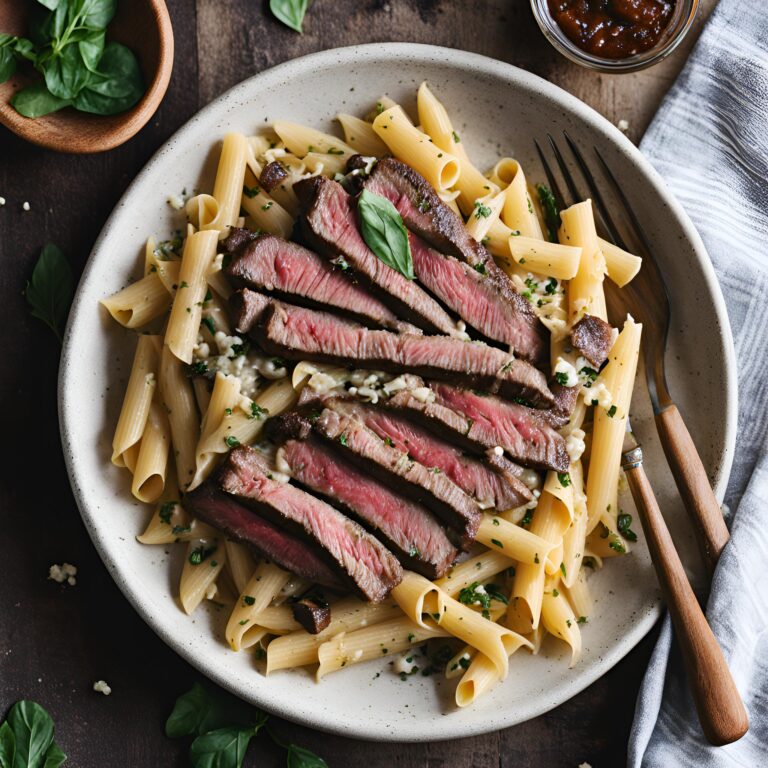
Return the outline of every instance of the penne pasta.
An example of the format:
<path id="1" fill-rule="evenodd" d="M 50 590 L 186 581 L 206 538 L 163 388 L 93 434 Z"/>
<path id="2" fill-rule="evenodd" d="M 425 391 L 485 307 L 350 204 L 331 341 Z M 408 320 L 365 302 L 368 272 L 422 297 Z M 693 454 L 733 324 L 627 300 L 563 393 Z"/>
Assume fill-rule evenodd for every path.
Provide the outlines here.
<path id="1" fill-rule="evenodd" d="M 181 264 L 178 287 L 174 299 L 165 335 L 165 344 L 178 359 L 188 364 L 192 362 L 192 352 L 196 342 L 202 314 L 202 309 L 207 290 L 207 276 L 211 269 L 215 255 L 217 243 L 217 235 L 214 231 L 196 232 L 187 237 Z"/>
<path id="2" fill-rule="evenodd" d="M 245 175 L 245 185 L 242 193 L 241 206 L 251 218 L 257 228 L 283 238 L 289 238 L 293 228 L 294 218 L 291 214 L 262 189 L 258 180 L 249 169 Z"/>
<path id="3" fill-rule="evenodd" d="M 226 561 L 226 551 L 222 539 L 205 537 L 190 539 L 188 546 L 180 581 L 179 594 L 182 607 L 187 614 L 191 614 L 207 596 L 210 588 L 214 585 Z"/>
<path id="4" fill-rule="evenodd" d="M 568 246 L 528 237 L 512 235 L 509 239 L 509 251 L 517 264 L 531 272 L 546 276 L 554 277 L 560 280 L 570 280 L 577 274 L 582 252 L 580 247 Z"/>
<path id="5" fill-rule="evenodd" d="M 132 492 L 135 498 L 146 503 L 152 503 L 161 497 L 165 486 L 170 444 L 170 428 L 166 414 L 159 402 L 154 401 L 151 405 L 145 426 L 133 475 Z"/>
<path id="6" fill-rule="evenodd" d="M 430 141 L 430 137 L 420 131 L 409 122 L 400 107 L 393 107 L 380 113 L 373 122 L 374 131 L 388 147 L 394 156 L 417 170 L 439 191 L 449 189 L 457 183 L 460 172 L 459 161 L 451 154 Z"/>
<path id="7" fill-rule="evenodd" d="M 504 167 L 505 173 L 509 175 L 509 181 L 505 188 L 505 202 L 501 217 L 504 224 L 509 227 L 513 234 L 544 241 L 544 236 L 529 193 L 526 178 L 522 168 L 518 162 L 507 157 Z"/>
<path id="8" fill-rule="evenodd" d="M 159 341 L 159 336 L 142 335 L 137 338 L 137 345 L 130 375 L 113 440 L 112 463 L 119 467 L 128 466 L 133 473 L 138 456 L 139 444 L 146 425 L 157 384 Z M 126 453 L 135 448 L 135 455 L 131 456 L 130 466 L 126 460 Z"/>
<path id="9" fill-rule="evenodd" d="M 345 137 L 345 142 L 359 154 L 368 157 L 382 157 L 388 153 L 388 149 L 386 145 L 377 135 L 370 123 L 366 121 L 348 114 L 339 113 L 336 118 L 340 124 Z"/>
<path id="10" fill-rule="evenodd" d="M 356 149 L 346 144 L 336 137 L 308 127 L 285 121 L 278 121 L 273 124 L 273 129 L 289 151 L 298 157 L 303 158 L 310 153 L 318 153 L 334 155 L 347 159 L 356 153 Z"/>
<path id="11" fill-rule="evenodd" d="M 599 237 L 598 243 L 606 264 L 606 272 L 609 278 L 619 287 L 623 287 L 631 281 L 638 273 L 642 265 L 642 259 Z"/>
<path id="12" fill-rule="evenodd" d="M 171 298 L 163 282 L 156 273 L 150 272 L 146 276 L 106 299 L 100 302 L 115 320 L 126 328 L 139 328 L 164 314 L 171 305 Z"/>

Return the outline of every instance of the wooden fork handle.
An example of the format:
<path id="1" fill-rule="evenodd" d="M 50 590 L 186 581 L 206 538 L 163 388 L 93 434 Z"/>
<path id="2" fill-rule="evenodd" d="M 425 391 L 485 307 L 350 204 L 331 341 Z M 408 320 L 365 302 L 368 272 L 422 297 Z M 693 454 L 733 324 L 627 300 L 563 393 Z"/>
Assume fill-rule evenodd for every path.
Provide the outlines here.
<path id="1" fill-rule="evenodd" d="M 680 645 L 690 687 L 704 734 L 710 743 L 719 746 L 734 742 L 745 734 L 749 726 L 747 714 L 720 647 L 709 626 L 689 582 L 643 467 L 640 465 L 626 470 L 627 479 L 640 516 L 647 543 L 673 624 L 677 640 Z"/>
<path id="2" fill-rule="evenodd" d="M 658 432 L 666 457 L 685 507 L 692 519 L 694 530 L 709 576 L 711 577 L 723 548 L 729 539 L 729 533 L 725 523 L 720 505 L 716 499 L 698 452 L 676 405 L 672 404 L 655 416 Z"/>

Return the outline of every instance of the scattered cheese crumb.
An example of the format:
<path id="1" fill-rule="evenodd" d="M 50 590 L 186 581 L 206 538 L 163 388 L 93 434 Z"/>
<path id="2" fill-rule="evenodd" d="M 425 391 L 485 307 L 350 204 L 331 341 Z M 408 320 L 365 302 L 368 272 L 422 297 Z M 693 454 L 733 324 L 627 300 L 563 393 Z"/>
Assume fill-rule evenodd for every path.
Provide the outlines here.
<path id="1" fill-rule="evenodd" d="M 50 566 L 48 578 L 60 584 L 65 582 L 71 586 L 76 586 L 76 577 L 78 570 L 74 565 L 65 562 L 60 566 L 55 564 Z"/>
<path id="2" fill-rule="evenodd" d="M 4 197 L 0 196 L 0 206 L 4 206 L 6 204 L 6 200 Z"/>
<path id="3" fill-rule="evenodd" d="M 499 457 L 503 456 L 504 451 L 502 447 L 497 445 L 493 449 L 494 454 Z"/>
<path id="4" fill-rule="evenodd" d="M 620 119 L 617 124 L 618 129 L 623 132 L 626 133 L 629 129 L 629 124 L 627 120 L 625 119 Z"/>
<path id="5" fill-rule="evenodd" d="M 414 655 L 411 651 L 398 658 L 394 663 L 393 668 L 396 673 L 410 674 L 415 666 Z"/>
<path id="6" fill-rule="evenodd" d="M 99 680 L 93 683 L 93 690 L 97 692 L 101 693 L 106 696 L 110 695 L 112 691 L 111 687 L 103 680 Z"/>
<path id="7" fill-rule="evenodd" d="M 23 210 L 25 211 L 29 211 L 31 207 L 29 203 L 30 202 L 25 201 L 22 206 Z"/>
<path id="8" fill-rule="evenodd" d="M 183 199 L 178 195 L 172 195 L 167 199 L 167 203 L 175 210 L 181 210 L 185 204 Z"/>
<path id="9" fill-rule="evenodd" d="M 592 768 L 591 764 L 584 762 L 579 765 L 578 768 Z"/>

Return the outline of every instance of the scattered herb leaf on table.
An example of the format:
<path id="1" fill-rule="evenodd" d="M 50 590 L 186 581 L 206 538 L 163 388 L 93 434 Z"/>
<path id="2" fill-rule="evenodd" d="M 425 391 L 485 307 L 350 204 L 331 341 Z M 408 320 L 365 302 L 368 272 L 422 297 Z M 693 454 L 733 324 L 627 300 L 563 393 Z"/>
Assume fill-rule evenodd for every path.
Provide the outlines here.
<path id="1" fill-rule="evenodd" d="M 302 24 L 309 5 L 310 0 L 270 0 L 270 9 L 274 16 L 281 22 L 292 29 L 303 34 Z"/>
<path id="2" fill-rule="evenodd" d="M 30 280 L 25 289 L 25 295 L 31 309 L 31 314 L 46 323 L 61 342 L 74 290 L 74 282 L 70 266 L 60 249 L 51 242 L 43 247 Z"/>
<path id="3" fill-rule="evenodd" d="M 66 755 L 54 742 L 54 724 L 52 718 L 43 707 L 33 701 L 21 700 L 12 706 L 5 721 L 0 726 L 0 768 L 58 768 L 66 759 Z"/>

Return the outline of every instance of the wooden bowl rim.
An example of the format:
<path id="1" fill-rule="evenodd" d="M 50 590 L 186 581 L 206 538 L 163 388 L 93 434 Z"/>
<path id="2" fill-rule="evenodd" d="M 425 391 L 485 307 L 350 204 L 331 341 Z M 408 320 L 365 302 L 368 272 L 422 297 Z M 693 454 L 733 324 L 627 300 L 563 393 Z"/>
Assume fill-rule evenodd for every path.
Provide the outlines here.
<path id="1" fill-rule="evenodd" d="M 63 131 L 48 132 L 44 117 L 35 119 L 23 117 L 7 104 L 0 105 L 0 123 L 28 142 L 55 151 L 74 154 L 91 154 L 110 150 L 128 141 L 145 125 L 157 110 L 167 90 L 173 66 L 174 48 L 174 38 L 170 15 L 164 0 L 143 0 L 148 4 L 158 28 L 158 57 L 156 71 L 149 86 L 139 102 L 128 112 L 111 116 L 100 116 L 83 114 L 81 119 L 95 122 L 100 119 L 119 120 L 105 126 L 101 132 L 96 131 L 87 142 L 75 143 Z"/>

